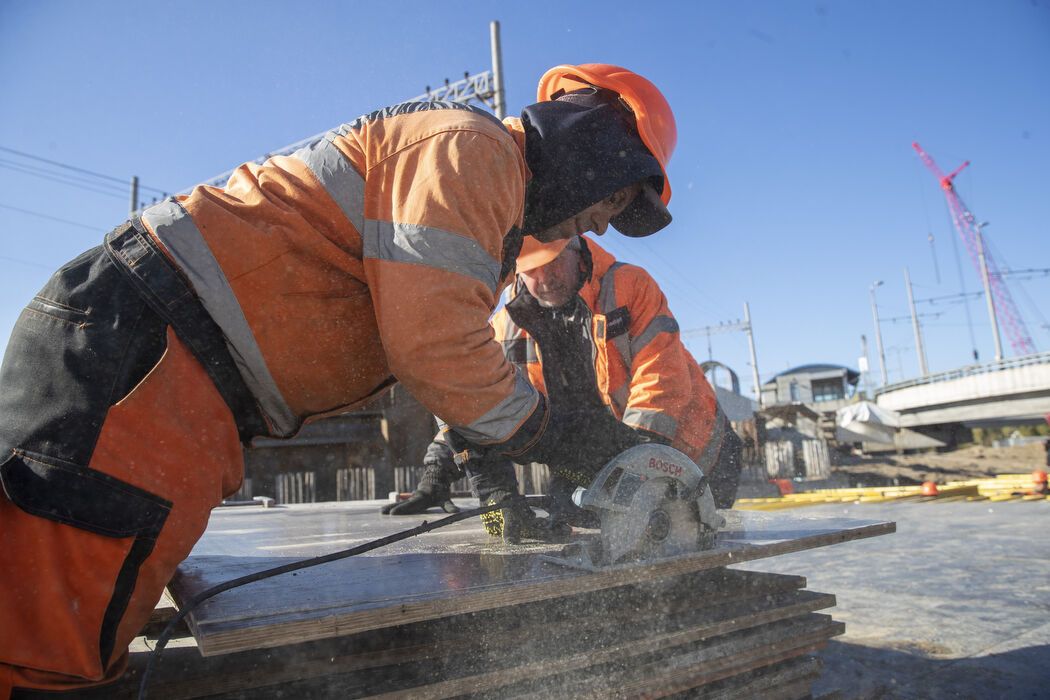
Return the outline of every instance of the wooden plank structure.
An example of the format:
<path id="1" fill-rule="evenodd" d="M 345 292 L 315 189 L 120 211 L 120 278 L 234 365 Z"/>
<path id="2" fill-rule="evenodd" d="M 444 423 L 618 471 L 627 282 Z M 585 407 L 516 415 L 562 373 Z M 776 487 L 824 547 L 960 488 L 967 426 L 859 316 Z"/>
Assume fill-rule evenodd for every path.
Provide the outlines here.
<path id="1" fill-rule="evenodd" d="M 554 544 L 507 547 L 492 542 L 474 519 L 364 555 L 243 586 L 210 599 L 188 618 L 198 646 L 167 651 L 149 691 L 152 698 L 253 697 L 660 697 L 687 692 L 696 697 L 808 698 L 820 663 L 810 655 L 844 627 L 819 611 L 834 606 L 834 596 L 805 590 L 805 578 L 729 569 L 725 565 L 892 532 L 894 523 L 727 512 L 729 522 L 713 550 L 646 564 L 622 565 L 598 572 L 584 572 L 540 561 L 536 554 L 556 552 Z M 178 603 L 219 582 L 303 557 L 328 553 L 416 525 L 421 518 L 393 518 L 376 515 L 377 504 L 338 503 L 216 512 L 206 535 L 169 588 Z M 105 697 L 133 697 L 133 684 L 145 662 L 144 655 L 133 655 L 130 674 Z"/>

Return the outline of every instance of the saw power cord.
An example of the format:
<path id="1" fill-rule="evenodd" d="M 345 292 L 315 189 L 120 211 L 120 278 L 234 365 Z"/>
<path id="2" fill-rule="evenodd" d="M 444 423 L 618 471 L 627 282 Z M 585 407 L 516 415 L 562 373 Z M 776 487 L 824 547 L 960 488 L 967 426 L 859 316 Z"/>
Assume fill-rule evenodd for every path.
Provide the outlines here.
<path id="1" fill-rule="evenodd" d="M 146 698 L 149 679 L 155 664 L 159 659 L 177 625 L 203 602 L 223 592 L 255 582 L 287 573 L 343 559 L 360 554 L 473 517 L 483 515 L 501 508 L 501 504 L 494 504 L 460 512 L 443 518 L 432 523 L 424 521 L 421 525 L 341 551 L 302 560 L 239 577 L 214 586 L 193 597 L 189 602 L 182 606 L 178 612 L 168 623 L 159 637 L 148 661 L 141 680 L 138 695 L 139 700 Z"/>

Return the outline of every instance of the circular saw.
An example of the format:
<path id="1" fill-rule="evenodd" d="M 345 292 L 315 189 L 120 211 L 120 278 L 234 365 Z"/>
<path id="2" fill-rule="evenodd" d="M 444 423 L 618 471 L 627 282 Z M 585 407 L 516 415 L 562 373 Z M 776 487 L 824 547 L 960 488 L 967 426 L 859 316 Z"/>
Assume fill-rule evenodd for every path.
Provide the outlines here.
<path id="1" fill-rule="evenodd" d="M 699 467 L 683 453 L 669 446 L 649 443 L 630 448 L 612 459 L 597 475 L 589 487 L 576 489 L 572 499 L 577 505 L 596 514 L 600 523 L 600 535 L 595 543 L 570 545 L 561 557 L 543 557 L 548 561 L 591 570 L 628 562 L 649 561 L 713 548 L 717 531 L 726 521 L 717 512 L 707 478 Z"/>

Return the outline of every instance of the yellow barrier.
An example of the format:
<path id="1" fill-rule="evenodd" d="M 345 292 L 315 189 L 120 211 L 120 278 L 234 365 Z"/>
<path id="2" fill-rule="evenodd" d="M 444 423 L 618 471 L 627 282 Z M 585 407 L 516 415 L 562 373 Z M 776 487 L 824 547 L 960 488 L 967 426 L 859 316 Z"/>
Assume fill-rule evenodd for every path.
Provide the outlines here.
<path id="1" fill-rule="evenodd" d="M 779 497 L 738 499 L 734 505 L 735 509 L 770 511 L 814 505 L 837 503 L 875 503 L 916 501 L 942 503 L 963 501 L 967 502 L 1021 500 L 1031 501 L 1048 499 L 1046 495 L 1032 492 L 1034 485 L 1031 475 L 1002 475 L 998 478 L 952 482 L 938 487 L 936 496 L 923 496 L 921 486 L 908 486 L 877 488 L 868 487 L 828 489 L 789 494 Z"/>

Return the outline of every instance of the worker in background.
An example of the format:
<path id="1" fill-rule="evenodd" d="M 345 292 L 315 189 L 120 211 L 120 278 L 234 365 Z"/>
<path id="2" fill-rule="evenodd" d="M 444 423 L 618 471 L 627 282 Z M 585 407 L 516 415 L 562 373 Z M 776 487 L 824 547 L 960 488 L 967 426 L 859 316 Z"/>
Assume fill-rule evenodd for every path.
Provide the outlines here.
<path id="1" fill-rule="evenodd" d="M 613 226 L 626 236 L 649 236 L 669 223 L 670 184 L 664 171 L 677 139 L 674 118 L 665 99 L 649 80 L 615 65 L 557 66 L 541 78 L 537 102 L 503 123 L 481 110 L 450 103 L 410 103 L 372 112 L 293 154 L 239 167 L 223 188 L 204 186 L 148 208 L 58 271 L 26 308 L 13 330 L 0 375 L 0 700 L 14 687 L 64 689 L 112 680 L 124 671 L 127 645 L 145 623 L 171 576 L 205 530 L 210 510 L 238 489 L 243 477 L 242 448 L 256 437 L 290 437 L 309 419 L 351 410 L 400 381 L 472 451 L 552 464 L 603 461 L 625 447 L 617 420 L 590 428 L 591 444 L 564 441 L 583 418 L 547 400 L 505 356 L 487 324 L 525 238 L 549 242 Z M 524 501 L 507 494 L 503 508 L 531 518 Z"/>
<path id="2" fill-rule="evenodd" d="M 1050 438 L 1048 438 L 1043 442 L 1044 449 L 1046 453 L 1045 462 L 1046 467 L 1050 468 Z M 1050 427 L 1050 413 L 1044 415 L 1044 420 Z"/>
<path id="3" fill-rule="evenodd" d="M 507 304 L 490 321 L 508 359 L 523 369 L 530 382 L 554 402 L 573 406 L 575 411 L 612 414 L 645 441 L 671 445 L 689 456 L 709 478 L 717 507 L 729 508 L 735 499 L 741 464 L 741 443 L 718 406 L 713 389 L 679 337 L 678 326 L 657 283 L 643 268 L 619 262 L 594 242 L 580 236 L 546 244 L 528 240 L 517 260 L 517 279 Z M 570 467 L 554 464 L 548 489 L 554 521 L 539 523 L 513 523 L 511 537 L 556 538 L 566 533 L 557 523 L 594 527 L 590 514 L 572 505 L 570 497 L 576 486 L 588 486 L 602 465 L 593 463 Z M 383 511 L 396 515 L 416 514 L 438 505 L 451 512 L 458 510 L 450 501 L 450 484 L 463 475 L 440 434 L 427 450 L 421 482 L 412 496 L 404 503 L 385 506 Z M 472 483 L 483 503 L 517 489 L 513 468 L 505 457 L 501 464 L 470 472 Z M 488 519 L 490 532 L 507 536 L 496 517 Z M 587 434 L 565 438 L 588 440 Z"/>

